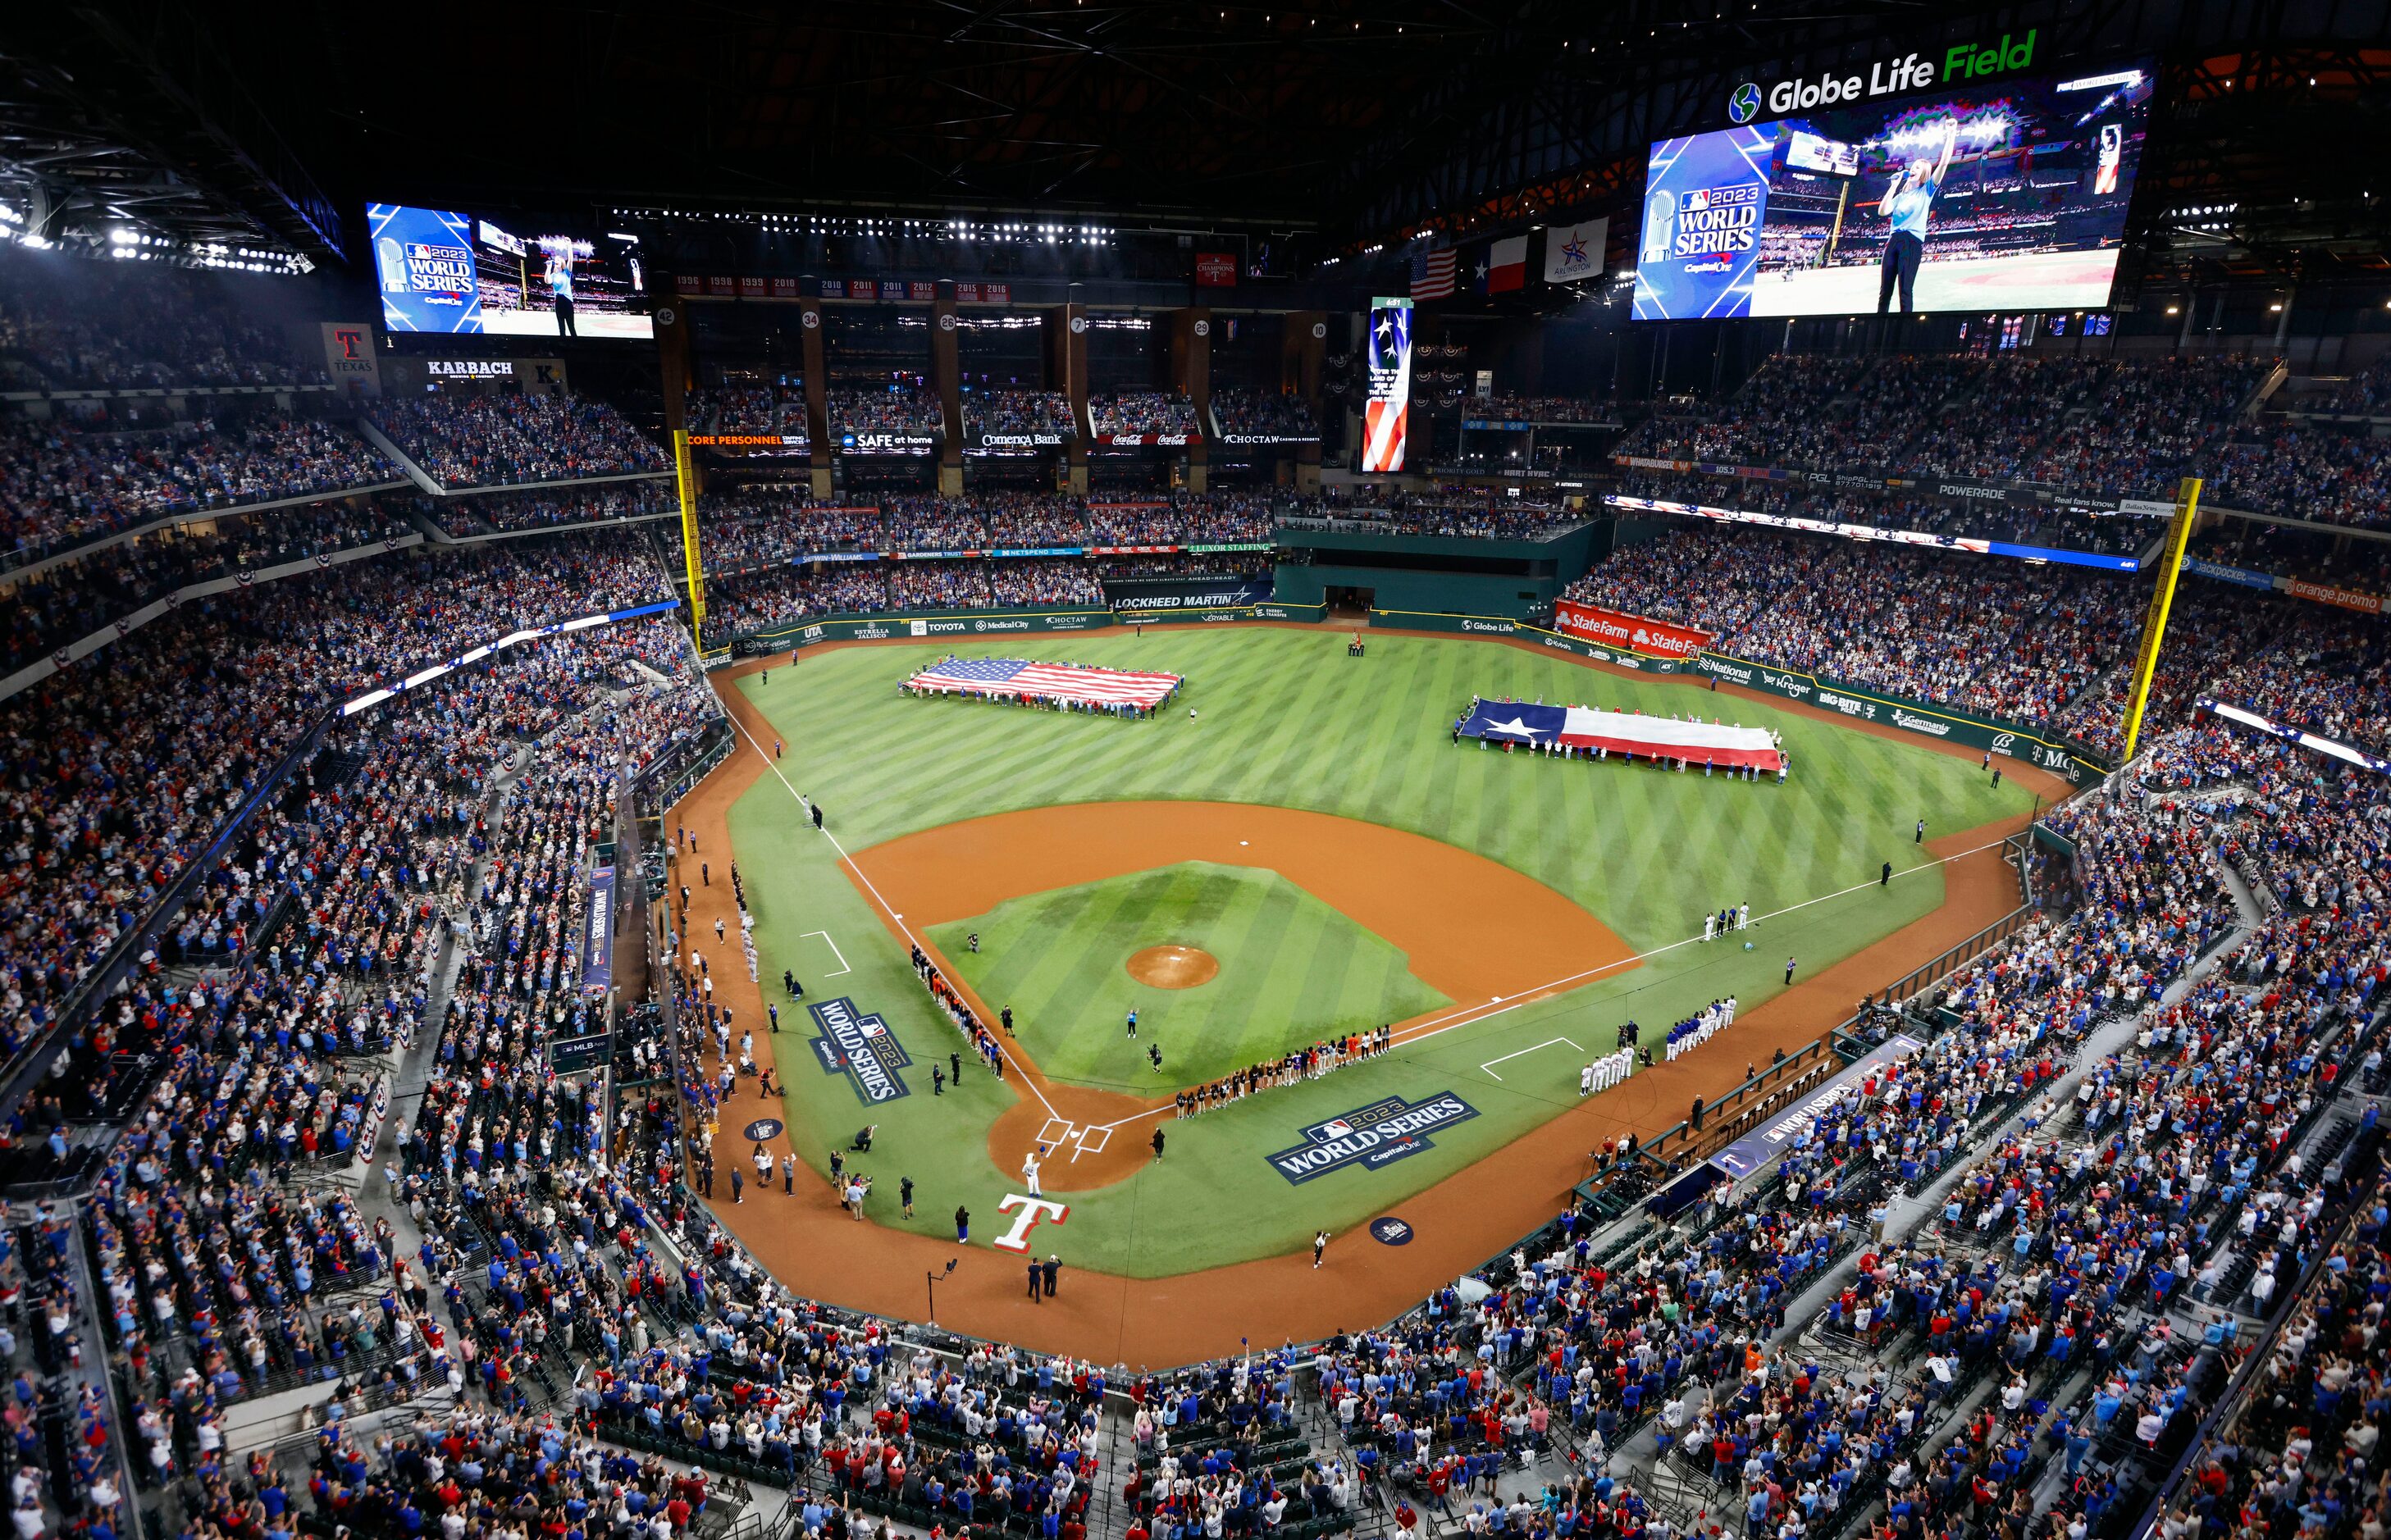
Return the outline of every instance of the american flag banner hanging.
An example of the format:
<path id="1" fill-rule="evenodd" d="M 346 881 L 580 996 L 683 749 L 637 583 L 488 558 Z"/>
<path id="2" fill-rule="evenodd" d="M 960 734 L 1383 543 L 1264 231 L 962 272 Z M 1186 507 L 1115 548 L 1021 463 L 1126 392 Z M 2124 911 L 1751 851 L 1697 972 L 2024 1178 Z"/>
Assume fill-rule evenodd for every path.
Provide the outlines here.
<path id="1" fill-rule="evenodd" d="M 919 694 L 960 694 L 996 699 L 1033 699 L 1096 706 L 1128 706 L 1150 710 L 1167 699 L 1184 683 L 1183 677 L 1168 674 L 1131 672 L 1013 659 L 950 659 L 911 676 L 906 688 Z"/>
<path id="2" fill-rule="evenodd" d="M 1413 301 L 1401 297 L 1376 297 L 1372 302 L 1368 352 L 1368 391 L 1364 417 L 1364 434 L 1360 468 L 1365 474 L 1399 473 L 1404 467 L 1411 379 Z"/>
<path id="3" fill-rule="evenodd" d="M 1457 251 L 1451 247 L 1415 253 L 1412 264 L 1411 296 L 1415 302 L 1449 299 L 1453 297 L 1456 287 Z"/>

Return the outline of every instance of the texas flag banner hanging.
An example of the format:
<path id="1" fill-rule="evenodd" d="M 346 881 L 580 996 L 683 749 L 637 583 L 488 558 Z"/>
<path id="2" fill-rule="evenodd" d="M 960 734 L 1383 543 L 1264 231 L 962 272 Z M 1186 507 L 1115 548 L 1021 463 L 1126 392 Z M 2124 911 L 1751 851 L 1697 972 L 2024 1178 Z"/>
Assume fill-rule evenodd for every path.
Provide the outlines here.
<path id="1" fill-rule="evenodd" d="M 1555 227 L 1547 233 L 1544 271 L 1544 282 L 1555 284 L 1571 283 L 1599 276 L 1604 269 L 1609 218 L 1601 217 L 1570 225 Z"/>
<path id="2" fill-rule="evenodd" d="M 1489 250 L 1489 263 L 1486 288 L 1489 294 L 1520 290 L 1525 282 L 1528 238 L 1525 235 L 1493 241 Z"/>
<path id="3" fill-rule="evenodd" d="M 1768 730 L 1596 709 L 1480 699 L 1457 726 L 1459 736 L 1540 749 L 1556 746 L 1649 759 L 1683 760 L 1689 765 L 1776 771 L 1782 758 Z"/>

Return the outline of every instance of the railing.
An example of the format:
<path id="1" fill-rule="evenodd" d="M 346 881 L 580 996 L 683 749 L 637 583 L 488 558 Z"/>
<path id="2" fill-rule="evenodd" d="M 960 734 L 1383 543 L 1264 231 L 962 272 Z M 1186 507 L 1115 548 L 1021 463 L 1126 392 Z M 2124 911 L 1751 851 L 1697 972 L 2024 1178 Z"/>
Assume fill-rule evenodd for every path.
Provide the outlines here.
<path id="1" fill-rule="evenodd" d="M 1839 1070 L 1842 1062 L 1832 1047 L 1839 1028 L 1758 1072 L 1732 1090 L 1703 1105 L 1700 1127 L 1686 1119 L 1638 1144 L 1626 1157 L 1634 1167 L 1661 1175 L 1689 1166 L 1734 1142 L 1781 1110 L 1784 1105 Z"/>

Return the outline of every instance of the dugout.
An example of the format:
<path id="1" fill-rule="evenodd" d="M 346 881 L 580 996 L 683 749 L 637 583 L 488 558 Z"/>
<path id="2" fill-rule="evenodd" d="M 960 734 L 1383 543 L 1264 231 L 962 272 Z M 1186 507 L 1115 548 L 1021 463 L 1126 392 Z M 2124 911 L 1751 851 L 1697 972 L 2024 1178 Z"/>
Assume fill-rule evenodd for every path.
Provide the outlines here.
<path id="1" fill-rule="evenodd" d="M 1591 522 L 1564 527 L 1543 538 L 1493 539 L 1385 533 L 1368 528 L 1366 520 L 1330 518 L 1286 520 L 1274 531 L 1274 595 L 1281 602 L 1322 606 L 1352 590 L 1368 593 L 1372 606 L 1383 610 L 1526 619 L 1548 612 L 1564 588 L 1589 569 L 1596 557 L 1596 526 Z"/>

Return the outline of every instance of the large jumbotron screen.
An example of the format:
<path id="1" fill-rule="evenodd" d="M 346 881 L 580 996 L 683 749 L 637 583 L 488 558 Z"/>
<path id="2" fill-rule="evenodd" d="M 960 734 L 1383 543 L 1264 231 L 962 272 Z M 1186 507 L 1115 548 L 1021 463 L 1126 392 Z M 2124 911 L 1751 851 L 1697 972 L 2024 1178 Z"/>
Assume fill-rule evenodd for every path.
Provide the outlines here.
<path id="1" fill-rule="evenodd" d="M 376 202 L 367 208 L 385 327 L 391 331 L 646 339 L 653 335 L 637 238 L 547 218 L 484 214 Z"/>
<path id="2" fill-rule="evenodd" d="M 1660 141 L 1650 150 L 1632 314 L 1636 320 L 1861 314 L 1880 307 L 1930 311 L 2098 308 L 2109 300 L 2150 113 L 2153 71 L 2139 64 L 2064 77 L 2010 78 Z"/>

